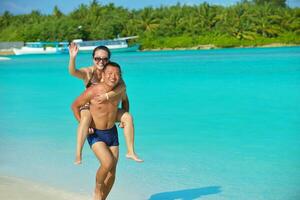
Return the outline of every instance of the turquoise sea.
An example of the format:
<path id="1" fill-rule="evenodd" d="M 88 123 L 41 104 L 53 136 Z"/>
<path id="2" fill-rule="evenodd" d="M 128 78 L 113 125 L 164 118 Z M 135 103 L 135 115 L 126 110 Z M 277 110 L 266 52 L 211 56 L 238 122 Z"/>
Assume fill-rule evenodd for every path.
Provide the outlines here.
<path id="1" fill-rule="evenodd" d="M 300 198 L 300 46 L 286 48 L 263 48 L 175 51 L 141 52 L 113 54 L 112 60 L 121 64 L 130 102 L 130 108 L 135 121 L 137 153 L 146 161 L 141 165 L 125 159 L 125 144 L 122 130 L 120 130 L 121 150 L 116 182 L 109 200 L 199 200 L 296 200 Z M 70 106 L 73 101 L 84 89 L 82 82 L 67 73 L 68 55 L 11 56 L 11 61 L 0 61 L 0 174 L 20 177 L 89 196 L 94 188 L 94 177 L 99 164 L 86 143 L 82 167 L 73 165 L 77 122 L 73 117 Z M 80 54 L 77 60 L 77 66 L 86 66 L 91 64 L 91 54 Z"/>

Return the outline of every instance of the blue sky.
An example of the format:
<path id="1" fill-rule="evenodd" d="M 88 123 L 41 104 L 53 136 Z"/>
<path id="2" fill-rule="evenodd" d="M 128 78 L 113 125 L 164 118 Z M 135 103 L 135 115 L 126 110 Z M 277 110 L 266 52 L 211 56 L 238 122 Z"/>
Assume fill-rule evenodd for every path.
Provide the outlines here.
<path id="1" fill-rule="evenodd" d="M 88 4 L 92 1 L 90 0 L 0 0 L 0 14 L 3 14 L 4 11 L 7 10 L 14 14 L 21 14 L 30 13 L 32 9 L 41 11 L 44 14 L 50 14 L 52 11 L 54 6 L 57 5 L 62 12 L 66 14 L 78 7 L 81 3 Z M 187 4 L 192 5 L 201 3 L 205 1 L 211 4 L 228 5 L 232 5 L 241 0 L 179 0 L 120 0 L 97 0 L 102 4 L 106 4 L 111 2 L 116 5 L 125 7 L 131 9 L 137 9 L 142 8 L 147 6 L 151 6 L 156 7 L 162 5 L 173 5 L 179 2 L 182 4 Z M 288 5 L 292 7 L 300 7 L 300 0 L 287 0 Z"/>

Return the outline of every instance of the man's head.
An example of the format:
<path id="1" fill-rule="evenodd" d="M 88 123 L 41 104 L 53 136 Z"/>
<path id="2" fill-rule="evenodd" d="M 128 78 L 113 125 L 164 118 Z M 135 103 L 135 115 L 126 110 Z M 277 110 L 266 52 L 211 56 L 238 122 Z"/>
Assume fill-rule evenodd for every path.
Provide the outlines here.
<path id="1" fill-rule="evenodd" d="M 93 51 L 93 60 L 94 64 L 97 68 L 98 69 L 102 70 L 103 68 L 109 61 L 111 54 L 110 50 L 105 46 L 100 46 L 96 47 Z"/>
<path id="2" fill-rule="evenodd" d="M 114 87 L 118 84 L 120 79 L 121 79 L 121 70 L 120 65 L 114 62 L 107 62 L 103 69 L 103 73 L 102 77 L 105 84 L 110 87 Z"/>

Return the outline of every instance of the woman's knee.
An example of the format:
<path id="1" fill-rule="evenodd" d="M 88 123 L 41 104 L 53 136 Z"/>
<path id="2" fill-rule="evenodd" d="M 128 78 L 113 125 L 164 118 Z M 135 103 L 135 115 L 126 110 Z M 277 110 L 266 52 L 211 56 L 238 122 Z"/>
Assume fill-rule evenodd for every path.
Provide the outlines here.
<path id="1" fill-rule="evenodd" d="M 81 110 L 80 114 L 81 118 L 87 119 L 92 118 L 90 111 L 87 109 L 83 109 L 85 110 Z"/>
<path id="2" fill-rule="evenodd" d="M 89 111 L 90 110 L 86 110 L 81 112 L 80 124 L 87 124 L 89 125 L 91 123 L 92 119 L 92 117 Z"/>
<path id="3" fill-rule="evenodd" d="M 128 112 L 126 112 L 122 115 L 121 120 L 121 122 L 126 123 L 132 123 L 133 125 L 133 119 L 132 115 Z"/>

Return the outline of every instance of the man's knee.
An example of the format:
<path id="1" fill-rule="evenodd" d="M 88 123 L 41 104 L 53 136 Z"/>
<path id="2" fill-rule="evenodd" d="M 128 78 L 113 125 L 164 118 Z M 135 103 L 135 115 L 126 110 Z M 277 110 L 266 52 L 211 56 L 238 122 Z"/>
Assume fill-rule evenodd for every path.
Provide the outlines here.
<path id="1" fill-rule="evenodd" d="M 101 163 L 101 167 L 107 172 L 109 172 L 113 169 L 115 164 L 114 165 L 114 160 L 112 159 L 110 159 L 105 162 Z"/>

